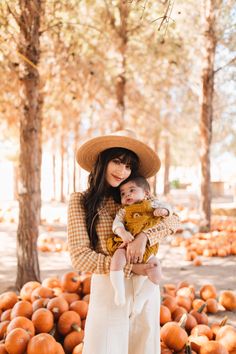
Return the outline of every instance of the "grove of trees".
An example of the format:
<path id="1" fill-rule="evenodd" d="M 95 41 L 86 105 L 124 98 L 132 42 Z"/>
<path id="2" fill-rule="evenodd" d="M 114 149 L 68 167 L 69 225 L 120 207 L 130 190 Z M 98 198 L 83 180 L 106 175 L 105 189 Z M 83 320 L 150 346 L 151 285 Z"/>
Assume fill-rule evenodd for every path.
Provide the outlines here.
<path id="1" fill-rule="evenodd" d="M 80 140 L 87 137 L 125 128 L 135 129 L 139 135 L 159 152 L 162 158 L 165 172 L 164 193 L 169 191 L 169 170 L 171 166 L 191 166 L 201 161 L 201 208 L 205 227 L 209 229 L 211 216 L 210 169 L 212 156 L 226 151 L 236 154 L 236 123 L 234 118 L 236 109 L 235 77 L 236 73 L 236 24 L 235 20 L 236 4 L 234 0 L 202 0 L 196 5 L 196 1 L 152 0 L 88 0 L 80 1 L 30 0 L 9 0 L 0 2 L 0 122 L 3 139 L 13 139 L 17 147 L 16 166 L 19 166 L 18 195 L 20 211 L 17 236 L 18 262 L 17 287 L 21 287 L 27 280 L 40 279 L 40 274 L 36 247 L 40 217 L 41 198 L 40 185 L 42 149 L 49 145 L 55 164 L 55 155 L 59 150 L 61 158 L 61 200 L 64 199 L 63 183 L 69 151 L 74 151 Z M 74 166 L 73 186 L 76 190 L 76 170 Z"/>

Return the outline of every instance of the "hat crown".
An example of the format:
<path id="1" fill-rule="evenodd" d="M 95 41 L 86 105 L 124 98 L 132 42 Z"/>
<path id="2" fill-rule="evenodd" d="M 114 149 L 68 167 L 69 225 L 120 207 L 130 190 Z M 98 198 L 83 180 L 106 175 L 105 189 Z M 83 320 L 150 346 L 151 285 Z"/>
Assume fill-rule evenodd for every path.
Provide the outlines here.
<path id="1" fill-rule="evenodd" d="M 77 161 L 81 167 L 90 172 L 95 164 L 99 154 L 107 149 L 114 148 L 123 148 L 129 150 L 133 152 L 138 156 L 139 160 L 139 167 L 138 172 L 143 176 L 147 178 L 152 176 L 157 173 L 160 167 L 161 162 L 156 152 L 143 142 L 137 139 L 136 133 L 129 129 L 124 129 L 109 134 L 93 138 L 82 144 L 77 151 L 76 156 Z"/>

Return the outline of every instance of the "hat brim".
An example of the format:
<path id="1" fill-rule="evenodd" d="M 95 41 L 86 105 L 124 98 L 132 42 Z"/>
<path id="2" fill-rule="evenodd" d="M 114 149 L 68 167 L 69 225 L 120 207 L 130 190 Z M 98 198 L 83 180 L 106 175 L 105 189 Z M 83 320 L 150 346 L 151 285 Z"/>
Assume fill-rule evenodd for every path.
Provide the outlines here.
<path id="1" fill-rule="evenodd" d="M 124 136 L 108 135 L 104 136 L 93 138 L 81 145 L 77 151 L 76 155 L 76 159 L 79 165 L 84 169 L 90 173 L 96 161 L 99 154 L 100 153 L 105 150 L 111 148 L 119 147 L 128 149 L 135 153 L 138 156 L 140 164 L 138 172 L 143 176 L 147 178 L 153 176 L 159 171 L 161 164 L 160 160 L 157 154 L 149 146 L 142 142 L 136 139 Z"/>

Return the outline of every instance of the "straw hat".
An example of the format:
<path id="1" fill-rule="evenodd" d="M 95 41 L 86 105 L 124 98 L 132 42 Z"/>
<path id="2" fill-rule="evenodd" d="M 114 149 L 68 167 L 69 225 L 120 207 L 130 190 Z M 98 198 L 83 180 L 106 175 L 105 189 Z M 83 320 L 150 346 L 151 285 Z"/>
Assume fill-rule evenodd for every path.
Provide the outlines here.
<path id="1" fill-rule="evenodd" d="M 79 148 L 76 153 L 76 159 L 79 165 L 84 169 L 90 172 L 92 169 L 96 161 L 99 154 L 103 151 L 110 148 L 120 147 L 128 149 L 134 152 L 138 156 L 140 164 L 139 173 L 143 176 L 147 178 L 152 176 L 156 174 L 160 168 L 161 163 L 159 158 L 155 151 L 148 146 L 144 143 L 138 140 L 134 132 L 130 130 L 121 130 L 111 134 L 97 137 L 91 139 L 82 144 Z"/>

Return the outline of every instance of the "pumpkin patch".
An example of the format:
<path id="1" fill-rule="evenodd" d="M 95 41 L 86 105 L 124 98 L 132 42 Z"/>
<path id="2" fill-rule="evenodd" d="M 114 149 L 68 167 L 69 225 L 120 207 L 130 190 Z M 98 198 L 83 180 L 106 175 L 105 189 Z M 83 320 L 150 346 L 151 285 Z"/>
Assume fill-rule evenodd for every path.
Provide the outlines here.
<path id="1" fill-rule="evenodd" d="M 64 354 L 82 354 L 84 331 L 84 327 L 89 306 L 89 297 L 91 274 L 78 274 L 74 272 L 68 272 L 60 278 L 51 277 L 45 279 L 42 284 L 35 282 L 28 282 L 21 288 L 19 296 L 12 292 L 3 293 L 1 297 L 2 311 L 0 325 L 0 338 L 2 342 L 0 346 L 0 354 L 38 354 Z M 166 283 L 162 287 L 162 299 L 160 311 L 161 341 L 161 354 L 173 353 L 224 354 L 233 354 L 236 349 L 236 329 L 227 321 L 227 317 L 217 323 L 211 321 L 211 316 L 220 311 L 235 311 L 235 292 L 227 290 L 219 292 L 213 284 L 208 283 L 198 288 L 186 280 L 175 284 Z M 76 292 L 71 292 L 74 286 Z M 62 289 L 58 296 L 58 289 Z"/>

